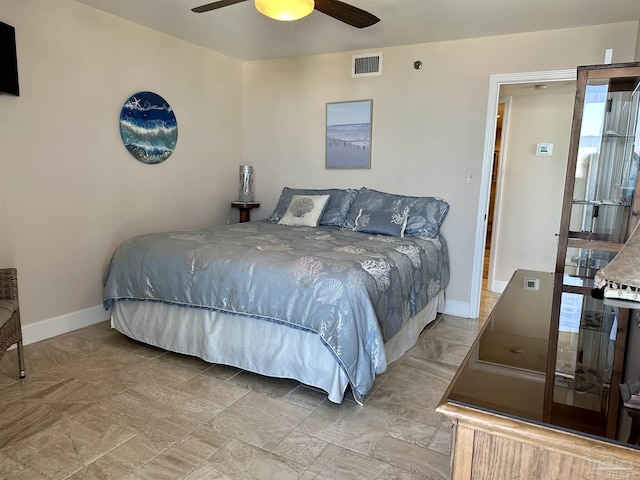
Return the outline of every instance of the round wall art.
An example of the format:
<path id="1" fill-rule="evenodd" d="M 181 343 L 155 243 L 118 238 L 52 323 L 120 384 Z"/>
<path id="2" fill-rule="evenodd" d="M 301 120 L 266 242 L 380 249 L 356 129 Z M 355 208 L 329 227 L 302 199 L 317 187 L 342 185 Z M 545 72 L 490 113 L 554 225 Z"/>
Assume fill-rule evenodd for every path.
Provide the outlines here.
<path id="1" fill-rule="evenodd" d="M 178 131 L 176 118 L 171 107 L 161 96 L 151 92 L 138 92 L 130 97 L 125 103 L 120 113 L 120 131 L 123 142 L 129 152 L 138 160 L 147 164 L 155 164 L 163 162 L 173 153 L 177 142 Z"/>

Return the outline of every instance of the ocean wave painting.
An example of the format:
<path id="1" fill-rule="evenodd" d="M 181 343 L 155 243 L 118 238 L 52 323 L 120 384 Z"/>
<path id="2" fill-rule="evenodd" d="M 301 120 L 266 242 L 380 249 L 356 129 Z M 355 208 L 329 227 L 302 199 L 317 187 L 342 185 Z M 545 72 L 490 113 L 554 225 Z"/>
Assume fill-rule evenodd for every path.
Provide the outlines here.
<path id="1" fill-rule="evenodd" d="M 371 150 L 372 100 L 327 103 L 326 148 L 326 169 L 338 168 L 343 169 L 370 168 Z"/>
<path id="2" fill-rule="evenodd" d="M 129 152 L 138 160 L 147 164 L 155 164 L 163 162 L 172 154 L 176 147 L 178 131 L 176 117 L 170 105 L 160 96 L 152 92 L 138 92 L 130 97 L 125 103 L 120 113 L 120 131 L 123 142 Z"/>

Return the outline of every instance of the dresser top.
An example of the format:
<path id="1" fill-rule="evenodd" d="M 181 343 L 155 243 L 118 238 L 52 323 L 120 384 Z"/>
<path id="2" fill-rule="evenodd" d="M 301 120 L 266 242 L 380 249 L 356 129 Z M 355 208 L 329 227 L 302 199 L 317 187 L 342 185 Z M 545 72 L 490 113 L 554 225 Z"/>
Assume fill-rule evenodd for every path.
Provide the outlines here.
<path id="1" fill-rule="evenodd" d="M 571 408 L 564 408 L 565 397 L 559 404 L 554 403 L 554 414 L 545 420 L 544 405 L 548 349 L 554 278 L 552 273 L 518 269 L 513 275 L 507 287 L 499 299 L 452 383 L 445 399 L 448 403 L 456 404 L 542 425 L 583 434 L 595 435 L 589 427 L 573 420 L 574 413 L 598 408 L 601 397 L 589 381 L 592 372 L 582 372 L 578 361 L 564 372 L 557 365 L 554 377 L 554 395 L 569 395 Z M 585 316 L 583 312 L 579 327 L 561 319 L 559 327 L 558 344 L 566 343 L 569 350 L 576 351 L 609 341 L 612 326 L 604 326 L 599 330 L 584 329 Z M 630 417 L 640 412 L 620 408 L 619 417 Z M 620 433 L 622 440 L 606 440 L 626 444 L 628 429 Z M 571 353 L 567 355 L 568 361 L 581 355 Z M 577 315 L 567 314 L 565 318 L 573 318 Z M 631 418 L 624 418 L 625 423 L 631 423 Z"/>

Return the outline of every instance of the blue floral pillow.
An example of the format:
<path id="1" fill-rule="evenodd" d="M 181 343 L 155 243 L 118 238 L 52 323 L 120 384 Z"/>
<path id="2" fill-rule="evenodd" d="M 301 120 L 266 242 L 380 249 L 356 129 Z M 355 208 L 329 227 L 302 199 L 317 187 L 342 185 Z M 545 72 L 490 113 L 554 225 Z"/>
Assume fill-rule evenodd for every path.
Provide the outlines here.
<path id="1" fill-rule="evenodd" d="M 344 227 L 354 229 L 356 225 L 356 219 L 359 214 L 360 210 L 367 211 L 387 212 L 399 215 L 408 214 L 405 236 L 420 236 L 435 237 L 439 235 L 439 228 L 449 210 L 449 205 L 445 200 L 435 197 L 417 197 L 392 194 L 365 188 L 361 188 L 347 216 Z"/>
<path id="2" fill-rule="evenodd" d="M 408 216 L 406 211 L 404 214 L 397 214 L 390 212 L 373 211 L 360 209 L 359 214 L 355 221 L 356 225 L 354 231 L 391 236 L 405 237 L 404 236 Z"/>
<path id="3" fill-rule="evenodd" d="M 358 194 L 358 190 L 352 189 L 293 189 L 288 187 L 284 187 L 274 211 L 267 219 L 274 223 L 278 223 L 289 206 L 294 195 L 331 195 L 320 220 L 320 225 L 337 226 L 343 226 L 354 200 Z"/>

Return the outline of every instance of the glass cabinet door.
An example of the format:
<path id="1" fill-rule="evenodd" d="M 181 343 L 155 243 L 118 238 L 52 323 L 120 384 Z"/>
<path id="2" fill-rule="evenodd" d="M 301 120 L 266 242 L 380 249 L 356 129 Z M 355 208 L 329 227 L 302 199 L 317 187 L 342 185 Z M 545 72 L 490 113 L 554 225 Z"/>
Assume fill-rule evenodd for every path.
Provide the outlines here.
<path id="1" fill-rule="evenodd" d="M 638 170 L 638 157 L 633 155 L 637 122 L 638 102 L 637 85 L 627 79 L 596 79 L 586 80 L 583 111 L 575 169 L 569 232 L 568 237 L 624 243 L 629 232 L 629 211 L 634 194 Z"/>
<path id="2" fill-rule="evenodd" d="M 634 200 L 638 202 L 637 186 L 639 142 L 638 109 L 640 101 L 640 64 L 632 64 L 602 65 L 578 68 L 578 79 L 557 256 L 545 394 L 545 416 L 548 421 L 562 418 L 568 429 L 577 424 L 589 426 L 596 435 L 615 437 L 615 418 L 618 406 L 618 391 L 621 374 L 615 367 L 615 347 L 626 340 L 626 322 L 623 326 L 618 311 L 592 295 L 594 275 L 614 258 L 638 223 L 634 210 Z"/>

